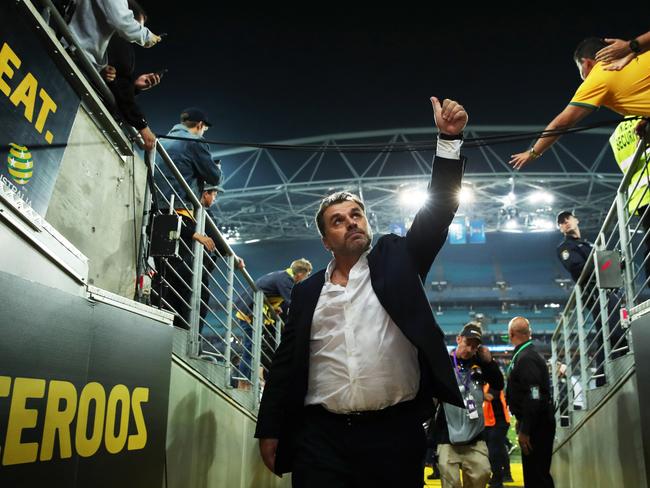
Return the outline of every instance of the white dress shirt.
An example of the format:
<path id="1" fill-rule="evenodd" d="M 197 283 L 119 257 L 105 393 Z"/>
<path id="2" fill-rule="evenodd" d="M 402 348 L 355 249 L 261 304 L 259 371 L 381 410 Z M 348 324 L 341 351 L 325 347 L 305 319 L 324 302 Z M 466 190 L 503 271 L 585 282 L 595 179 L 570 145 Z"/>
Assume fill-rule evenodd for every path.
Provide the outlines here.
<path id="1" fill-rule="evenodd" d="M 382 409 L 414 398 L 419 390 L 420 374 L 417 349 L 403 334 L 381 305 L 372 287 L 366 251 L 350 271 L 347 286 L 333 284 L 330 279 L 336 263 L 333 259 L 329 264 L 325 276 L 325 282 L 313 315 L 310 342 L 310 355 L 308 387 L 304 405 L 321 405 L 331 412 L 340 413 Z M 447 141 L 439 139 L 437 154 L 443 158 L 458 159 L 462 140 Z"/>
<path id="2" fill-rule="evenodd" d="M 320 404 L 330 411 L 337 413 L 380 409 L 414 398 L 419 388 L 420 372 L 416 349 L 395 324 L 381 305 L 372 287 L 366 251 L 350 271 L 347 287 L 335 284 L 329 280 L 336 261 L 330 262 L 325 275 L 325 281 L 313 317 L 310 342 L 310 360 L 308 390 L 304 405 Z"/>

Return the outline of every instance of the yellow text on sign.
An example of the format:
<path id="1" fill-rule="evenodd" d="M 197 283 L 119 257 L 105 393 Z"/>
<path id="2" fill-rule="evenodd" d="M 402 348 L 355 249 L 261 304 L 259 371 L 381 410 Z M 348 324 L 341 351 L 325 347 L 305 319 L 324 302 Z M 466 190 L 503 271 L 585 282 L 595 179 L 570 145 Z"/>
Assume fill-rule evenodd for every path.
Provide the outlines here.
<path id="1" fill-rule="evenodd" d="M 3 466 L 50 461 L 54 456 L 54 449 L 57 442 L 61 459 L 71 458 L 75 453 L 82 457 L 94 456 L 103 444 L 108 453 L 117 454 L 124 450 L 133 451 L 145 448 L 147 443 L 147 428 L 142 406 L 149 398 L 149 388 L 137 387 L 130 391 L 125 385 L 117 384 L 108 393 L 102 384 L 95 382 L 87 383 L 79 393 L 72 382 L 31 378 L 0 376 L 0 399 L 10 397 L 10 405 L 4 444 L 0 448 Z M 23 432 L 35 429 L 43 417 L 43 427 L 36 437 L 41 442 L 23 442 Z M 45 400 L 45 409 L 33 408 L 34 400 Z M 136 433 L 129 434 L 128 428 L 131 417 L 135 425 Z"/>
<path id="2" fill-rule="evenodd" d="M 16 71 L 20 68 L 22 61 L 6 41 L 0 49 L 0 91 L 17 107 L 21 104 L 24 108 L 24 116 L 41 135 L 49 115 L 56 112 L 57 105 L 45 89 L 39 87 L 38 81 L 30 71 L 21 77 L 16 76 Z M 43 137 L 51 145 L 54 135 L 48 129 Z M 40 105 L 35 122 L 34 117 L 37 103 L 37 93 L 40 101 Z M 8 82 L 17 81 L 12 88 Z"/>

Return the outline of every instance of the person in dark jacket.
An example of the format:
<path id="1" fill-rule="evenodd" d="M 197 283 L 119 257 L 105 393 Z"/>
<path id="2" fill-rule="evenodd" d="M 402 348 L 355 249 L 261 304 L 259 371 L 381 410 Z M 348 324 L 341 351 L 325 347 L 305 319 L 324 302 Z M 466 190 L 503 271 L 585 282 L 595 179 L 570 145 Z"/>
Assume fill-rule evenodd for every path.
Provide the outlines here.
<path id="1" fill-rule="evenodd" d="M 529 322 L 523 317 L 515 317 L 509 323 L 508 330 L 510 341 L 515 347 L 512 360 L 508 368 L 508 375 L 506 397 L 510 410 L 517 420 L 516 427 L 519 444 L 521 448 L 525 487 L 530 488 L 553 488 L 554 484 L 550 473 L 552 450 L 556 426 L 553 413 L 549 371 L 546 362 L 537 352 L 532 340 Z"/>
<path id="2" fill-rule="evenodd" d="M 439 134 L 428 191 L 430 197 L 417 213 L 406 236 L 384 235 L 371 248 L 372 236 L 363 201 L 349 192 L 339 191 L 323 199 L 316 215 L 316 222 L 324 247 L 334 256 L 329 265 L 293 288 L 290 308 L 280 344 L 275 354 L 260 404 L 255 435 L 259 439 L 260 453 L 267 468 L 277 474 L 292 472 L 293 488 L 389 486 L 404 488 L 423 488 L 422 461 L 427 447 L 423 424 L 431 415 L 434 397 L 461 407 L 463 403 L 444 341 L 444 335 L 435 321 L 423 284 L 435 258 L 444 243 L 459 203 L 464 161 L 460 156 L 464 128 L 468 118 L 463 106 L 453 100 L 431 97 L 435 121 Z M 383 469 L 376 470 L 378 459 Z"/>
<path id="3" fill-rule="evenodd" d="M 571 211 L 561 211 L 557 216 L 558 228 L 565 238 L 557 247 L 557 255 L 564 267 L 571 275 L 573 281 L 577 284 L 584 267 L 593 270 L 593 261 L 589 259 L 594 244 L 582 238 L 577 217 Z M 595 353 L 594 365 L 597 371 L 595 376 L 596 386 L 603 386 L 606 382 L 604 363 L 606 358 L 603 346 L 602 320 L 597 292 L 592 292 L 594 280 L 584 279 L 582 283 L 583 309 L 583 314 L 590 312 L 595 317 L 594 328 L 596 336 L 593 346 Z M 606 321 L 609 326 L 609 339 L 612 358 L 619 357 L 627 352 L 627 341 L 619 321 L 619 311 L 622 301 L 620 290 L 607 290 L 607 313 L 609 317 Z"/>
<path id="4" fill-rule="evenodd" d="M 465 409 L 442 402 L 438 407 L 435 421 L 438 445 L 438 461 L 443 488 L 455 488 L 461 486 L 465 488 L 484 488 L 490 478 L 491 470 L 484 430 L 483 397 L 483 385 L 488 382 L 494 389 L 502 389 L 504 385 L 503 376 L 488 348 L 482 345 L 482 329 L 479 323 L 471 322 L 463 327 L 457 338 L 457 347 L 451 354 L 457 382 L 465 404 Z"/>
<path id="5" fill-rule="evenodd" d="M 556 251 L 558 258 L 569 273 L 576 284 L 587 262 L 590 254 L 593 248 L 593 244 L 587 240 L 582 238 L 579 226 L 579 221 L 571 211 L 562 211 L 557 216 L 557 222 L 559 230 L 564 236 L 564 240 L 558 244 Z"/>
<path id="6" fill-rule="evenodd" d="M 146 117 L 136 101 L 136 95 L 159 84 L 162 77 L 156 73 L 148 73 L 135 77 L 135 51 L 132 43 L 119 36 L 113 36 L 107 49 L 108 66 L 102 70 L 102 74 L 115 98 L 118 110 L 127 123 L 135 128 L 143 139 L 146 150 L 152 150 L 155 144 L 156 137 L 149 127 Z M 128 4 L 137 22 L 143 25 L 146 21 L 147 17 L 142 7 L 133 0 L 129 0 Z"/>
<path id="7" fill-rule="evenodd" d="M 187 108 L 180 114 L 180 123 L 175 125 L 168 134 L 171 138 L 163 139 L 162 144 L 184 179 L 196 197 L 199 198 L 204 185 L 220 185 L 222 177 L 220 162 L 213 160 L 209 147 L 203 137 L 205 133 L 212 124 L 203 110 L 196 108 Z M 169 208 L 169 202 L 174 194 L 176 210 L 186 207 L 191 208 L 191 200 L 162 159 L 157 157 L 154 179 L 162 198 L 158 203 L 160 208 Z"/>

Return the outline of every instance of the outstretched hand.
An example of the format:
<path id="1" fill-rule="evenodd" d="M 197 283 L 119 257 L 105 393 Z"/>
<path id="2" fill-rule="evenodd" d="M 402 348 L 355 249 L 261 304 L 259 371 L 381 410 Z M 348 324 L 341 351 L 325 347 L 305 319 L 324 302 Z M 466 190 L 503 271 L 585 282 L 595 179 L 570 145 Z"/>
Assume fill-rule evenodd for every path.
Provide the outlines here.
<path id="1" fill-rule="evenodd" d="M 434 112 L 434 121 L 439 131 L 444 134 L 451 135 L 457 135 L 461 133 L 465 127 L 468 121 L 468 115 L 463 106 L 457 102 L 449 99 L 444 99 L 442 103 L 435 97 L 431 97 L 431 100 Z"/>
<path id="2" fill-rule="evenodd" d="M 530 162 L 535 159 L 533 155 L 528 151 L 523 152 L 511 155 L 511 159 L 509 162 L 510 166 L 511 164 L 515 170 L 521 169 Z"/>

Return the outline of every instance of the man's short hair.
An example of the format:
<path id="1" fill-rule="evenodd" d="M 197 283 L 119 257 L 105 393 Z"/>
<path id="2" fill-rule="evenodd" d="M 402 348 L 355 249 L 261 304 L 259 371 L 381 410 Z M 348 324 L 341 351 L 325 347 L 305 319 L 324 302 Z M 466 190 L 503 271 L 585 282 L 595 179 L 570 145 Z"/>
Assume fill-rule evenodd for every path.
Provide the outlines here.
<path id="1" fill-rule="evenodd" d="M 312 265 L 309 260 L 303 258 L 295 260 L 291 263 L 290 267 L 294 274 L 300 273 L 304 273 L 309 274 L 311 273 L 313 269 Z"/>
<path id="2" fill-rule="evenodd" d="M 332 194 L 322 199 L 317 213 L 315 218 L 318 229 L 321 236 L 325 237 L 325 225 L 323 215 L 326 210 L 331 206 L 337 204 L 347 201 L 352 201 L 358 204 L 365 213 L 365 206 L 362 200 L 355 194 L 345 191 L 341 191 Z"/>
<path id="3" fill-rule="evenodd" d="M 581 41 L 576 48 L 574 52 L 574 61 L 579 62 L 583 59 L 595 59 L 596 53 L 603 48 L 607 46 L 603 39 L 595 37 L 590 37 Z"/>
<path id="4" fill-rule="evenodd" d="M 181 120 L 181 124 L 188 128 L 193 128 L 197 126 L 200 122 L 196 121 L 185 120 Z"/>

